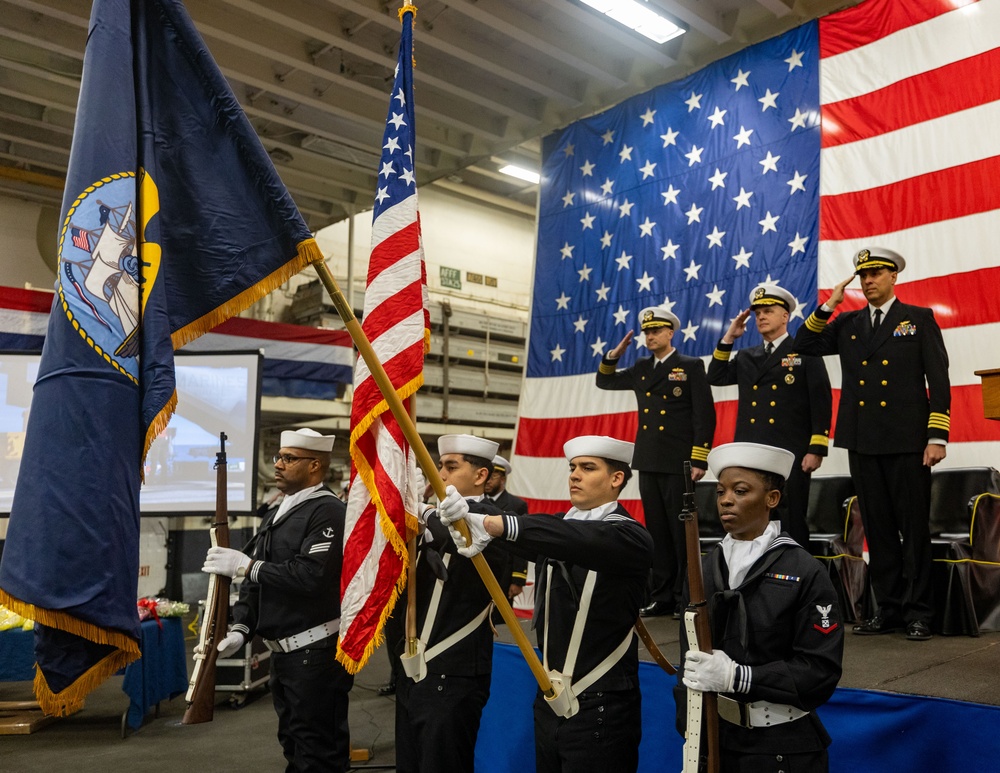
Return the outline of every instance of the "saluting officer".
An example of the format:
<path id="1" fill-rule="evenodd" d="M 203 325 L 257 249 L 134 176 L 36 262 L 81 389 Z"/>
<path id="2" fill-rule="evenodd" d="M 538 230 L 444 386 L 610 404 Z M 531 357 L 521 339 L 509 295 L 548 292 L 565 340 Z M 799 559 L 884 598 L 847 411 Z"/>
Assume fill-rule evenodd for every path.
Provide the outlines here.
<path id="1" fill-rule="evenodd" d="M 202 571 L 244 579 L 233 613 L 233 623 L 218 647 L 222 658 L 232 655 L 257 633 L 271 652 L 269 685 L 278 719 L 278 735 L 290 773 L 347 771 L 351 768 L 348 720 L 348 695 L 354 679 L 335 658 L 339 628 L 342 555 L 346 507 L 324 483 L 328 475 L 334 438 L 305 428 L 281 433 L 279 453 L 274 457 L 276 487 L 285 495 L 279 504 L 266 511 L 258 533 L 243 551 L 213 546 L 209 551 Z"/>
<path id="2" fill-rule="evenodd" d="M 649 603 L 642 611 L 643 617 L 678 613 L 686 569 L 684 527 L 678 516 L 683 508 L 683 462 L 691 461 L 691 478 L 696 482 L 704 475 L 715 429 L 716 419 L 712 394 L 701 359 L 680 354 L 672 345 L 673 336 L 680 325 L 679 319 L 665 306 L 643 308 L 640 318 L 646 346 L 652 356 L 638 359 L 629 369 L 617 370 L 617 363 L 634 339 L 632 331 L 602 360 L 595 380 L 600 389 L 634 391 L 638 405 L 638 423 L 632 467 L 639 472 L 639 484 L 647 528 L 654 539 L 655 550 L 651 573 Z"/>
<path id="3" fill-rule="evenodd" d="M 775 284 L 763 283 L 754 288 L 750 295 L 750 307 L 738 314 L 717 346 L 707 373 L 708 382 L 715 386 L 738 385 L 738 409 L 734 441 L 755 442 L 786 449 L 796 456 L 776 515 L 782 529 L 806 549 L 809 545 L 809 531 L 806 521 L 811 473 L 819 468 L 828 451 L 832 404 L 829 379 L 823 359 L 798 353 L 787 329 L 789 317 L 796 307 L 794 295 Z M 762 344 L 733 353 L 734 342 L 746 332 L 747 320 L 752 314 L 763 340 Z"/>
<path id="4" fill-rule="evenodd" d="M 468 503 L 451 493 L 441 504 L 442 518 L 451 521 L 467 519 L 473 545 L 456 536 L 464 556 L 479 552 L 495 538 L 510 550 L 538 560 L 538 600 L 534 621 L 547 670 L 560 692 L 550 703 L 539 690 L 534 703 L 536 766 L 538 773 L 599 770 L 605 773 L 633 773 L 637 768 L 641 728 L 641 698 L 638 674 L 638 647 L 634 626 L 642 602 L 653 549 L 651 535 L 616 501 L 632 473 L 633 444 L 604 436 L 580 436 L 565 443 L 564 452 L 569 464 L 569 512 L 555 516 L 494 516 L 469 513 Z"/>
<path id="5" fill-rule="evenodd" d="M 396 770 L 405 773 L 473 772 L 475 746 L 482 712 L 490 693 L 493 646 L 493 633 L 488 618 L 492 605 L 491 597 L 471 561 L 459 555 L 445 525 L 432 508 L 422 514 L 426 529 L 419 540 L 416 570 L 416 654 L 410 652 L 405 636 L 394 643 L 404 672 L 396 677 Z M 484 485 L 491 472 L 498 443 L 469 435 L 444 435 L 438 439 L 439 465 L 442 480 L 474 511 L 497 514 L 501 511 L 484 499 Z M 484 555 L 499 582 L 510 556 L 493 547 Z M 406 620 L 405 602 L 397 607 L 399 621 Z"/>
<path id="6" fill-rule="evenodd" d="M 870 554 L 869 572 L 879 610 L 873 618 L 854 627 L 854 634 L 871 635 L 889 633 L 905 625 L 908 640 L 929 640 L 932 611 L 930 517 L 931 468 L 945 457 L 950 427 L 950 388 L 947 352 L 932 309 L 904 304 L 893 293 L 898 274 L 907 265 L 900 254 L 885 248 L 873 247 L 860 250 L 854 257 L 855 274 L 836 286 L 830 298 L 806 320 L 795 337 L 799 350 L 819 355 L 838 353 L 843 374 L 835 438 L 836 445 L 848 449 L 851 475 L 857 492 Z M 830 318 L 856 275 L 868 301 L 865 308 Z"/>

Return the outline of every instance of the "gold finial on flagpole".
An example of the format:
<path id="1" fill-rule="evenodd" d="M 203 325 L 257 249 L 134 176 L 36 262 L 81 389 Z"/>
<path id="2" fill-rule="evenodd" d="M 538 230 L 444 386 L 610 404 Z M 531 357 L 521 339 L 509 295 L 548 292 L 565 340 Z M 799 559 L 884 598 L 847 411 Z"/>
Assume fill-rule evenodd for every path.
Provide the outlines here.
<path id="1" fill-rule="evenodd" d="M 416 6 L 409 0 L 404 0 L 404 5 L 398 9 L 398 16 L 401 24 L 402 22 L 404 13 L 412 13 L 414 18 L 418 10 Z"/>

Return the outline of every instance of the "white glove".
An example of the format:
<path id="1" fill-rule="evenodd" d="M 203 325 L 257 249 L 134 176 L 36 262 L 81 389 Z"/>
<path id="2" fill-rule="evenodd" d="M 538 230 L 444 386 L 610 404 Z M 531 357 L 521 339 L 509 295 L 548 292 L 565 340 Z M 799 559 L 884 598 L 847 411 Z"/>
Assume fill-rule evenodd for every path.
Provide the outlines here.
<path id="1" fill-rule="evenodd" d="M 458 553 L 467 558 L 472 558 L 482 552 L 493 538 L 486 530 L 484 523 L 486 515 L 471 512 L 465 514 L 465 521 L 469 529 L 472 540 L 470 545 L 457 529 L 449 523 L 449 530 L 453 541 L 458 549 Z"/>
<path id="2" fill-rule="evenodd" d="M 237 652 L 240 648 L 244 646 L 246 639 L 244 635 L 238 631 L 230 631 L 225 638 L 221 640 L 217 646 L 219 657 L 224 659 L 230 657 Z"/>
<path id="3" fill-rule="evenodd" d="M 243 576 L 247 568 L 251 564 L 251 559 L 240 551 L 231 548 L 213 547 L 208 550 L 205 562 L 202 568 L 203 572 L 232 577 Z"/>
<path id="4" fill-rule="evenodd" d="M 457 489 L 450 484 L 446 489 L 446 497 L 442 500 L 437 509 L 438 515 L 442 522 L 449 525 L 466 517 L 469 512 L 469 506 L 467 500 L 458 493 Z"/>
<path id="5" fill-rule="evenodd" d="M 733 692 L 736 664 L 724 651 L 717 650 L 710 654 L 690 649 L 685 655 L 683 683 L 687 687 L 704 692 L 713 692 L 726 693 Z"/>

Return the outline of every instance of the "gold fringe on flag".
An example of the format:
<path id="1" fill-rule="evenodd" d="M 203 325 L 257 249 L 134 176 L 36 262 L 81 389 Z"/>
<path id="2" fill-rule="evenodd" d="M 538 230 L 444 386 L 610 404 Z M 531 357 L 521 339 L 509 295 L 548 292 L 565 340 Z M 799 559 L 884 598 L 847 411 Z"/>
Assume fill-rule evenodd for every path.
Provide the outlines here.
<path id="1" fill-rule="evenodd" d="M 74 682 L 59 693 L 52 692 L 40 668 L 36 668 L 34 687 L 36 699 L 44 714 L 54 716 L 67 716 L 81 709 L 87 695 L 109 677 L 139 658 L 141 654 L 138 641 L 119 631 L 103 628 L 81 620 L 61 611 L 45 609 L 19 600 L 0 588 L 0 603 L 20 615 L 48 627 L 68 632 L 96 643 L 116 647 L 115 651 L 96 663 Z"/>

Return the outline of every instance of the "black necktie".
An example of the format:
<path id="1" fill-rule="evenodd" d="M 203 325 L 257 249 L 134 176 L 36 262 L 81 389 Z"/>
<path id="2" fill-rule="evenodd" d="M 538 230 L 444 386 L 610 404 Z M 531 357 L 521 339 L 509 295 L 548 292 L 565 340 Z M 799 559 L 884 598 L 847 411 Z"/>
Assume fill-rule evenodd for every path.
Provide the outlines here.
<path id="1" fill-rule="evenodd" d="M 773 342 L 767 342 L 764 349 L 765 351 L 765 355 L 769 357 L 772 353 L 774 348 Z"/>
<path id="2" fill-rule="evenodd" d="M 872 329 L 873 333 L 877 332 L 879 328 L 882 315 L 882 310 L 878 308 L 874 312 L 874 318 L 872 324 Z"/>

